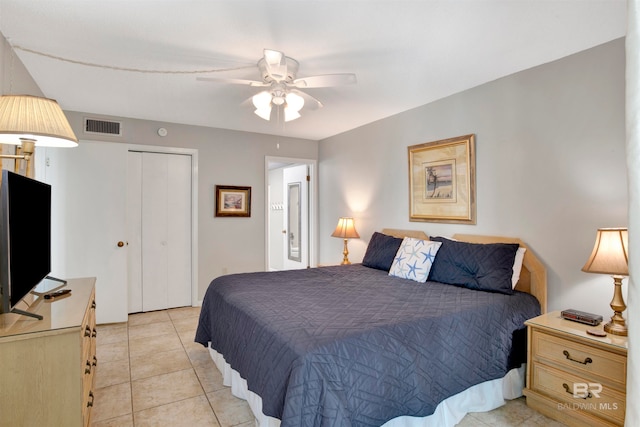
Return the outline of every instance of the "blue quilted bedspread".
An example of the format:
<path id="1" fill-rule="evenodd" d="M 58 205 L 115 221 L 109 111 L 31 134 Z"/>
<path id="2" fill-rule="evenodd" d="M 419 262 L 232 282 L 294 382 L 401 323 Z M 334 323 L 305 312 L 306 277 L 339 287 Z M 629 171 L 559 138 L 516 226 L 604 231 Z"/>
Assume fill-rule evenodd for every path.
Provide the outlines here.
<path id="1" fill-rule="evenodd" d="M 432 414 L 439 402 L 473 385 L 504 376 L 513 362 L 510 358 L 514 333 L 524 328 L 524 321 L 540 313 L 539 303 L 531 295 L 519 292 L 507 295 L 474 290 L 433 282 L 421 283 L 388 276 L 386 272 L 356 264 L 303 270 L 238 274 L 219 277 L 210 284 L 204 299 L 195 341 L 212 347 L 222 354 L 227 362 L 247 380 L 248 388 L 262 397 L 264 414 L 282 419 L 282 427 L 321 426 L 378 426 L 400 415 L 425 416 Z"/>

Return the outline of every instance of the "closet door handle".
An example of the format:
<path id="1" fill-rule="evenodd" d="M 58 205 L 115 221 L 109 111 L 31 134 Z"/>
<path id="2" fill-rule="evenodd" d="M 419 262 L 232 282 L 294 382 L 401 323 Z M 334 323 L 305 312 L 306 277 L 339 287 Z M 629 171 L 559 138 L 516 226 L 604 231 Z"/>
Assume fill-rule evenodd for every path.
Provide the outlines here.
<path id="1" fill-rule="evenodd" d="M 117 244 L 118 247 L 122 247 L 126 244 L 122 241 L 119 241 Z"/>

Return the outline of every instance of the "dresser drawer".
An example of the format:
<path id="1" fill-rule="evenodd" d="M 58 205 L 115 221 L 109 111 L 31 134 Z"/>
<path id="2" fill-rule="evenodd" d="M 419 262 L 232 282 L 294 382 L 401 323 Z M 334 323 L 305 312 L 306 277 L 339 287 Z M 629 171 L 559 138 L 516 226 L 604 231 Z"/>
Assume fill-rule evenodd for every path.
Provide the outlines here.
<path id="1" fill-rule="evenodd" d="M 577 411 L 586 412 L 602 418 L 621 426 L 624 424 L 625 408 L 625 395 L 606 385 L 602 385 L 591 380 L 572 375 L 539 363 L 535 363 L 532 368 L 531 389 L 537 392 L 545 394 L 557 401 L 557 410 L 571 412 Z"/>
<path id="2" fill-rule="evenodd" d="M 531 338 L 532 354 L 532 359 L 551 365 L 556 365 L 559 369 L 566 370 L 586 379 L 590 382 L 603 382 L 623 392 L 626 388 L 626 357 L 621 355 L 585 345 L 581 343 L 558 337 L 534 330 Z"/>

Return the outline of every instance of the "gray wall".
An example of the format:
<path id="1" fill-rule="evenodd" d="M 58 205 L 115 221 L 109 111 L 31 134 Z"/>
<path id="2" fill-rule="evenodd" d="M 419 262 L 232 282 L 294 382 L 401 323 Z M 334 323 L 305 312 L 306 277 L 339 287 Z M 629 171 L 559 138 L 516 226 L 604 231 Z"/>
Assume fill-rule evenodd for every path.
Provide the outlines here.
<path id="1" fill-rule="evenodd" d="M 431 235 L 449 236 L 457 232 L 490 235 L 517 236 L 526 241 L 548 269 L 549 310 L 573 308 L 609 315 L 613 286 L 611 277 L 580 272 L 593 247 L 597 227 L 627 226 L 627 200 L 624 107 L 624 41 L 620 39 L 575 55 L 494 81 L 435 102 L 321 141 L 319 150 L 320 200 L 320 263 L 336 263 L 340 261 L 342 241 L 329 237 L 340 216 L 354 215 L 361 239 L 349 241 L 350 258 L 353 262 L 361 260 L 371 233 L 384 227 L 420 229 Z M 466 225 L 408 222 L 408 146 L 471 133 L 476 134 L 477 225 Z"/>

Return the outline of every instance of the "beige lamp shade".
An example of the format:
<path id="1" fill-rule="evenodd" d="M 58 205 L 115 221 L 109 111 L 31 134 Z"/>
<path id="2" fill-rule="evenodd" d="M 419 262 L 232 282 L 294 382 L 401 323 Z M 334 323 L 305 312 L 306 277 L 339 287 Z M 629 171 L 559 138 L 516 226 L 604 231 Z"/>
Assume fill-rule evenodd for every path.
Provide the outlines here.
<path id="1" fill-rule="evenodd" d="M 336 237 L 347 239 L 350 238 L 358 238 L 360 237 L 355 228 L 354 223 L 354 219 L 350 217 L 340 217 L 338 223 L 338 224 L 331 236 Z"/>
<path id="2" fill-rule="evenodd" d="M 628 230 L 625 228 L 602 228 L 597 231 L 595 244 L 591 255 L 582 269 L 585 272 L 606 274 L 624 276 L 628 276 Z"/>
<path id="3" fill-rule="evenodd" d="M 27 95 L 5 95 L 0 97 L 0 143 L 20 145 L 23 140 L 30 140 L 35 142 L 35 146 L 62 147 L 74 147 L 78 145 L 78 141 L 65 115 L 55 100 Z"/>

